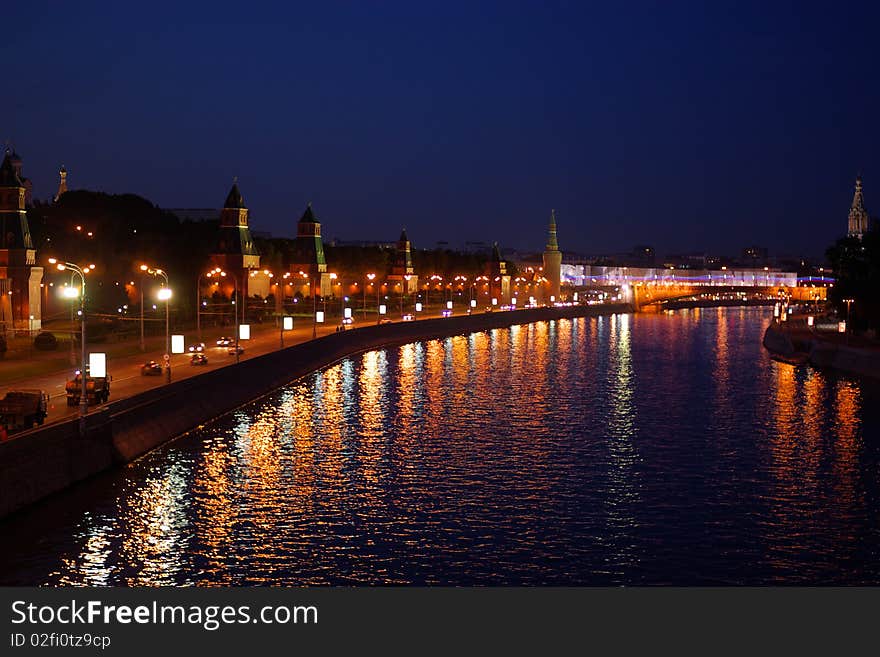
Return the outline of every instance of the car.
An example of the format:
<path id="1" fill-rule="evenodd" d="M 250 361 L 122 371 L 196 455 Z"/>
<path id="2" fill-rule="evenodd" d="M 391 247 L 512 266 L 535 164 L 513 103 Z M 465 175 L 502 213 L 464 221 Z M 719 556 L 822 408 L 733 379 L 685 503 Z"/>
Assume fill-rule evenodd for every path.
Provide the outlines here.
<path id="1" fill-rule="evenodd" d="M 348 325 L 353 324 L 353 318 L 348 317 L 350 318 L 345 318 L 342 320 L 342 324 L 344 325 Z"/>
<path id="2" fill-rule="evenodd" d="M 163 370 L 162 366 L 157 362 L 152 360 L 145 363 L 141 366 L 141 375 L 146 376 L 157 375 L 161 375 Z"/>
<path id="3" fill-rule="evenodd" d="M 453 311 L 448 309 L 444 309 L 443 311 L 442 309 L 441 315 L 444 317 L 451 317 L 453 313 Z"/>
<path id="4" fill-rule="evenodd" d="M 410 314 L 404 314 L 402 318 L 403 321 L 412 321 L 415 319 L 414 315 Z"/>
<path id="5" fill-rule="evenodd" d="M 388 324 L 392 323 L 392 320 L 387 318 L 384 318 L 380 320 L 380 324 Z"/>
<path id="6" fill-rule="evenodd" d="M 231 355 L 235 355 L 236 353 L 241 354 L 246 350 L 240 345 L 231 344 L 227 349 L 227 353 Z"/>
<path id="7" fill-rule="evenodd" d="M 188 351 L 191 353 L 200 353 L 204 352 L 205 348 L 205 344 L 201 342 L 189 346 Z"/>
<path id="8" fill-rule="evenodd" d="M 235 343 L 234 338 L 226 336 L 222 336 L 216 341 L 216 345 L 220 347 L 227 347 Z"/>
<path id="9" fill-rule="evenodd" d="M 203 365 L 207 365 L 208 361 L 207 357 L 201 353 L 194 353 L 191 357 L 190 364 L 194 366 Z"/>

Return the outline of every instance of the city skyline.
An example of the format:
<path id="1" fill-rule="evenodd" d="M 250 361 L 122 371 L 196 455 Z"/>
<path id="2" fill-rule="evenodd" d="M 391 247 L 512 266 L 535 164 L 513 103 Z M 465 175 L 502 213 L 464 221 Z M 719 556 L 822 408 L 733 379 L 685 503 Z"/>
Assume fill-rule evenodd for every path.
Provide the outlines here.
<path id="1" fill-rule="evenodd" d="M 26 161 L 37 199 L 50 199 L 58 188 L 58 168 L 67 167 L 69 188 L 138 194 L 165 208 L 213 207 L 236 175 L 248 198 L 255 230 L 291 237 L 302 206 L 312 200 L 328 227 L 328 239 L 392 238 L 405 226 L 416 248 L 431 247 L 451 234 L 521 250 L 540 250 L 550 209 L 556 208 L 562 251 L 615 254 L 648 243 L 659 252 L 720 252 L 759 243 L 774 252 L 818 257 L 843 232 L 857 174 L 863 177 L 867 212 L 876 214 L 878 127 L 869 114 L 878 93 L 861 83 L 870 76 L 869 35 L 875 8 L 867 6 L 838 17 L 801 5 L 795 22 L 784 8 L 739 4 L 734 12 L 704 7 L 638 7 L 633 11 L 576 7 L 390 7 L 380 12 L 351 8 L 290 8 L 241 17 L 217 7 L 210 17 L 185 7 L 174 22 L 157 27 L 135 8 L 58 6 L 34 21 L 38 7 L 15 6 L 9 11 L 11 31 L 0 49 L 18 62 L 19 88 L 5 109 L 4 135 Z"/>

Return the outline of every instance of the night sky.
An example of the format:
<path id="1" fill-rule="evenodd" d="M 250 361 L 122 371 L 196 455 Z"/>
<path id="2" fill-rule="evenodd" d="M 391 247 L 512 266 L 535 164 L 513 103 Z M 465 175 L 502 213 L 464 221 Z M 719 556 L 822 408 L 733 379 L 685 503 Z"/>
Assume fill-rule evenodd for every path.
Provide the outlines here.
<path id="1" fill-rule="evenodd" d="M 862 172 L 868 213 L 880 215 L 880 86 L 878 80 L 880 9 L 867 3 L 703 3 L 411 2 L 207 3 L 195 9 L 177 3 L 4 2 L 0 138 L 15 144 L 39 199 L 54 195 L 59 165 L 67 165 L 71 188 L 137 193 L 164 207 L 219 207 L 237 175 L 256 230 L 290 237 L 307 201 L 312 201 L 326 238 L 392 240 L 405 225 L 416 247 L 432 247 L 436 241 L 496 240 L 506 247 L 541 250 L 551 207 L 557 209 L 561 249 L 592 254 L 628 251 L 636 244 L 653 244 L 659 253 L 700 252 L 738 254 L 744 245 L 760 244 L 777 253 L 817 255 L 845 231 L 855 175 Z"/>

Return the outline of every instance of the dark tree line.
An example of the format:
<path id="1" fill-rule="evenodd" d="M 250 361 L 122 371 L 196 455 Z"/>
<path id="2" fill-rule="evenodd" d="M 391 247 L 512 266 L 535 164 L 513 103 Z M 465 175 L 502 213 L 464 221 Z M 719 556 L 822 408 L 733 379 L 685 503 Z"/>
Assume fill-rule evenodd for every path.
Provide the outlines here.
<path id="1" fill-rule="evenodd" d="M 836 281 L 829 294 L 829 298 L 841 317 L 846 315 L 847 305 L 843 300 L 852 299 L 849 321 L 856 330 L 880 329 L 880 232 L 873 230 L 864 234 L 862 238 L 848 237 L 839 240 L 827 250 L 827 256 L 835 273 Z"/>

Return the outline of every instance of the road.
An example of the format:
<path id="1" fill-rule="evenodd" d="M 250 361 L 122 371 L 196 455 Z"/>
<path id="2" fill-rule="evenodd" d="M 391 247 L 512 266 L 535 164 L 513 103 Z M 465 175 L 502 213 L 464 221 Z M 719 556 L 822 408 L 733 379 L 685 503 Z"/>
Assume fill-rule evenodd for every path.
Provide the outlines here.
<path id="1" fill-rule="evenodd" d="M 165 349 L 154 349 L 149 351 L 128 356 L 112 358 L 108 356 L 107 370 L 111 377 L 110 403 L 164 385 L 166 381 L 164 370 L 161 376 L 145 376 L 141 374 L 141 366 L 152 359 L 162 364 Z M 50 405 L 46 423 L 58 422 L 76 416 L 79 407 L 67 405 L 65 383 L 72 375 L 72 368 L 68 367 L 60 370 L 5 384 L 0 387 L 0 399 L 8 390 L 40 389 L 50 393 Z M 190 365 L 190 353 L 171 355 L 171 369 L 172 381 L 177 381 L 236 363 L 236 357 L 227 353 L 227 347 L 216 347 L 216 339 L 223 333 L 232 333 L 234 328 L 204 330 L 203 336 L 208 364 L 200 366 Z M 278 327 L 251 324 L 252 339 L 239 341 L 245 352 L 239 355 L 239 360 L 245 360 L 281 349 L 280 331 Z M 313 339 L 313 324 L 307 320 L 297 320 L 305 324 L 284 332 L 284 346 L 287 347 Z M 317 324 L 316 333 L 318 337 L 335 332 L 338 323 Z M 373 325 L 376 320 L 368 316 L 366 320 L 357 318 L 350 328 Z M 440 315 L 439 308 L 432 312 L 427 310 L 417 316 L 424 319 L 436 317 Z M 465 309 L 453 314 L 468 314 Z M 90 406 L 90 411 L 103 406 Z M 188 340 L 187 346 L 195 341 Z"/>

